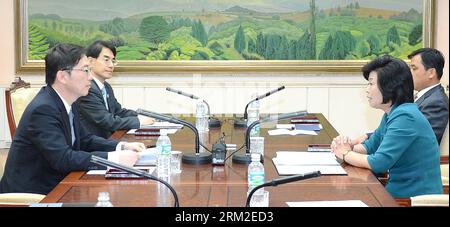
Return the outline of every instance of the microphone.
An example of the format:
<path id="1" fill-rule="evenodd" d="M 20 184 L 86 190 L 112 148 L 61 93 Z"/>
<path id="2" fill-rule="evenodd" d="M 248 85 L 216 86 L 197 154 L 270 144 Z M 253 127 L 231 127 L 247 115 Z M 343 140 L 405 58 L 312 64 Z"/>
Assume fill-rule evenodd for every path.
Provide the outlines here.
<path id="1" fill-rule="evenodd" d="M 139 170 L 126 166 L 106 160 L 106 159 L 98 157 L 92 154 L 90 162 L 107 167 L 113 167 L 117 169 L 143 177 L 148 179 L 153 180 L 160 182 L 168 187 L 172 193 L 174 197 L 175 203 L 174 202 L 174 207 L 179 207 L 179 202 L 177 194 L 175 190 L 170 184 L 165 181 L 154 176 L 145 171 Z"/>
<path id="2" fill-rule="evenodd" d="M 171 87 L 166 87 L 166 90 L 172 92 L 176 93 L 180 95 L 182 95 L 188 97 L 192 99 L 196 99 L 196 100 L 200 98 L 196 96 L 195 95 L 186 93 L 182 91 L 170 88 Z"/>
<path id="3" fill-rule="evenodd" d="M 274 121 L 287 119 L 297 117 L 302 117 L 308 115 L 307 111 L 296 111 L 298 112 L 287 113 L 278 115 L 270 116 L 254 122 L 248 126 L 246 131 L 245 138 L 246 153 L 244 154 L 235 154 L 232 159 L 233 163 L 246 164 L 250 163 L 251 162 L 250 145 L 250 133 L 253 127 L 261 123 L 270 122 Z M 263 157 L 261 157 L 261 158 L 263 162 Z"/>
<path id="4" fill-rule="evenodd" d="M 195 95 L 186 93 L 182 91 L 171 88 L 170 87 L 166 87 L 166 90 L 174 93 L 188 97 L 192 99 L 198 100 L 200 98 L 196 96 Z M 211 119 L 211 117 L 209 117 L 209 127 L 212 128 L 220 127 L 221 125 L 221 124 L 220 120 L 216 119 Z M 210 111 L 210 107 L 208 103 L 204 100 L 201 100 L 207 105 L 208 109 L 208 115 L 211 116 Z"/>
<path id="5" fill-rule="evenodd" d="M 252 100 L 247 104 L 245 108 L 244 115 L 243 119 L 237 120 L 235 120 L 234 125 L 235 127 L 242 128 L 246 128 L 247 126 L 247 115 L 248 117 L 247 111 L 248 107 L 252 102 L 260 100 L 273 94 L 286 88 L 285 87 L 284 85 L 264 94 L 259 96 Z"/>
<path id="6" fill-rule="evenodd" d="M 195 153 L 185 154 L 183 154 L 182 158 L 182 162 L 188 164 L 207 164 L 211 163 L 212 159 L 212 155 L 208 153 L 202 152 L 201 154 L 199 151 L 199 143 L 200 145 L 198 130 L 190 123 L 186 121 L 176 118 L 172 116 L 168 116 L 161 114 L 141 109 L 137 109 L 136 111 L 138 114 L 166 121 L 173 123 L 185 125 L 193 131 L 195 135 Z"/>
<path id="7" fill-rule="evenodd" d="M 319 171 L 315 171 L 303 174 L 302 174 L 281 178 L 276 179 L 265 183 L 255 187 L 249 194 L 247 198 L 246 205 L 246 207 L 250 207 L 250 202 L 253 195 L 257 190 L 263 187 L 269 186 L 273 186 L 275 187 L 281 184 L 284 184 L 293 182 L 301 180 L 304 180 L 321 176 L 321 172 Z"/>

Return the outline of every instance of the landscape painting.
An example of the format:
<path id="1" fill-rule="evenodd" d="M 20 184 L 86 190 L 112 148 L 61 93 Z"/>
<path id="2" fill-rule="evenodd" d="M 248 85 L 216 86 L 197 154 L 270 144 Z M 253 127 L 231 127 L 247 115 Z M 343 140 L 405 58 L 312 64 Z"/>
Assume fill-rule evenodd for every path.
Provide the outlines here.
<path id="1" fill-rule="evenodd" d="M 111 41 L 117 48 L 117 60 L 124 63 L 181 62 L 187 64 L 198 61 L 213 67 L 217 61 L 223 65 L 227 62 L 261 62 L 270 66 L 271 62 L 280 62 L 325 61 L 366 61 L 387 53 L 405 60 L 411 51 L 426 46 L 425 39 L 430 39 L 424 32 L 425 13 L 430 17 L 427 6 L 433 2 L 429 0 L 249 0 L 114 0 L 22 0 L 20 6 L 26 14 L 26 38 L 28 46 L 25 57 L 30 61 L 43 60 L 47 50 L 58 43 L 67 42 L 85 46 L 99 39 Z"/>

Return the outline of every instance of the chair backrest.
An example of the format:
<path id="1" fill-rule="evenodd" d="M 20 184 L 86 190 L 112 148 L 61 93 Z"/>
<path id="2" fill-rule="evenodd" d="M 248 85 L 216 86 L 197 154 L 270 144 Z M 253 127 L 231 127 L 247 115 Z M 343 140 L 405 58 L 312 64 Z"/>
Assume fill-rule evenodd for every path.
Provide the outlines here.
<path id="1" fill-rule="evenodd" d="M 411 205 L 412 207 L 423 206 L 430 206 L 437 207 L 444 206 L 448 207 L 449 205 L 449 196 L 444 194 L 434 194 L 432 195 L 423 195 L 411 197 Z"/>
<path id="2" fill-rule="evenodd" d="M 440 151 L 441 157 L 444 156 L 449 156 L 449 125 L 448 123 L 445 131 L 441 140 L 440 147 Z"/>
<path id="3" fill-rule="evenodd" d="M 0 193 L 0 207 L 8 206 L 28 206 L 33 203 L 39 203 L 45 196 L 45 195 L 29 193 Z"/>
<path id="4" fill-rule="evenodd" d="M 442 164 L 440 165 L 441 171 L 441 177 L 443 188 L 443 192 L 448 195 L 449 193 L 449 164 Z"/>
<path id="5" fill-rule="evenodd" d="M 5 90 L 6 108 L 8 122 L 10 130 L 11 138 L 13 138 L 17 127 L 24 111 L 27 106 L 35 96 L 39 90 L 35 88 L 30 88 L 30 84 L 23 81 L 20 77 L 16 77 L 14 81 L 11 85 L 10 88 Z"/>
<path id="6" fill-rule="evenodd" d="M 449 162 L 449 123 L 447 123 L 447 126 L 445 130 L 442 138 L 440 144 L 440 148 L 441 164 L 448 164 Z M 449 87 L 447 84 L 446 89 L 446 91 L 445 92 L 448 97 L 449 95 L 449 90 L 448 92 Z"/>

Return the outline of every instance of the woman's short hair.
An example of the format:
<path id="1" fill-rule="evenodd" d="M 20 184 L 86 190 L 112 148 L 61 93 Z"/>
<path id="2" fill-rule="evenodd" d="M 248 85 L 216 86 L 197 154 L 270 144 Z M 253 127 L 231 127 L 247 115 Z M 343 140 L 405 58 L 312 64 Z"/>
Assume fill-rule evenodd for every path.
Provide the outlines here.
<path id="1" fill-rule="evenodd" d="M 378 77 L 377 82 L 378 86 L 383 97 L 383 104 L 392 101 L 392 105 L 399 105 L 405 103 L 412 103 L 414 99 L 413 98 L 413 93 L 414 87 L 413 82 L 412 75 L 408 66 L 403 60 L 392 57 L 388 55 L 384 55 L 373 60 L 366 64 L 362 69 L 363 74 L 365 79 L 368 81 L 369 75 L 372 71 L 376 72 Z"/>

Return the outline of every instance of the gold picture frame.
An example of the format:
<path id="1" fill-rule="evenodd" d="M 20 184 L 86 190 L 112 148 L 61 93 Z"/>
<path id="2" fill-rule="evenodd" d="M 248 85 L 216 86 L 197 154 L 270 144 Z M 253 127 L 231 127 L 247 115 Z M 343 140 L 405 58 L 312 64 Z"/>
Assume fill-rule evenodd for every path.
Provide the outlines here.
<path id="1" fill-rule="evenodd" d="M 287 73 L 314 72 L 332 73 L 337 72 L 359 72 L 361 68 L 368 60 L 175 60 L 120 60 L 120 64 L 117 66 L 115 71 L 121 73 L 144 73 L 148 74 L 159 73 L 214 73 L 235 72 L 239 73 L 256 72 L 283 72 Z M 28 59 L 28 8 L 27 6 L 28 0 L 15 0 L 15 38 L 16 60 L 16 73 L 44 73 L 44 60 L 32 60 Z M 423 0 L 423 26 L 422 39 L 423 47 L 434 47 L 435 0 Z"/>

